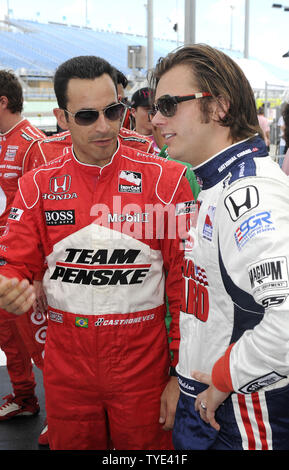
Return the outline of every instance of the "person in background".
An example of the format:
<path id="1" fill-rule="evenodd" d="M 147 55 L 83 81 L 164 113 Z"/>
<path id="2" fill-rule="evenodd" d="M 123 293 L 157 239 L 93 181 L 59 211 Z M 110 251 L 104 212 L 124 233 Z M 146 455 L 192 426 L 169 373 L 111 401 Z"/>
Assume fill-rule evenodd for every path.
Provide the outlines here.
<path id="1" fill-rule="evenodd" d="M 286 151 L 286 142 L 284 138 L 284 131 L 285 127 L 284 122 L 284 117 L 283 115 L 285 107 L 286 109 L 287 104 L 288 103 L 284 102 L 281 107 L 281 114 L 278 120 L 279 135 L 280 139 L 279 146 L 279 151 L 280 155 L 284 155 Z"/>
<path id="2" fill-rule="evenodd" d="M 289 104 L 286 104 L 286 105 L 283 110 L 284 130 L 284 138 L 287 150 L 284 159 L 282 166 L 282 170 L 286 173 L 287 176 L 289 176 Z"/>
<path id="3" fill-rule="evenodd" d="M 123 101 L 125 104 L 127 101 L 125 92 L 125 88 L 126 90 L 128 84 L 128 80 L 126 76 L 120 71 L 116 69 L 117 79 L 117 90 L 120 101 Z"/>
<path id="4" fill-rule="evenodd" d="M 150 103 L 151 105 L 151 88 L 145 87 L 138 90 L 132 95 L 131 102 L 131 112 L 134 122 L 134 130 L 138 133 L 142 135 L 148 136 L 152 136 L 152 125 L 149 119 L 148 114 L 151 108 Z"/>
<path id="5" fill-rule="evenodd" d="M 268 154 L 258 121 L 254 93 L 242 70 L 231 58 L 217 49 L 203 44 L 183 47 L 159 60 L 154 72 L 151 85 L 155 92 L 152 124 L 160 129 L 170 156 L 191 163 L 201 188 L 197 202 L 198 212 L 192 213 L 189 236 L 185 244 L 180 322 L 181 337 L 178 363 L 176 368 L 181 392 L 177 408 L 173 433 L 175 449 L 192 450 L 284 450 L 288 449 L 289 431 L 289 358 L 288 353 L 289 331 L 289 241 L 288 237 L 289 189 L 288 178 Z"/>
<path id="6" fill-rule="evenodd" d="M 23 93 L 21 85 L 15 74 L 7 70 L 0 70 L 0 160 L 1 164 L 0 181 L 0 230 L 1 240 L 8 231 L 12 220 L 20 219 L 21 215 L 13 205 L 13 201 L 18 188 L 18 181 L 21 176 L 44 163 L 46 159 L 39 155 L 35 157 L 30 155 L 29 151 L 33 144 L 40 139 L 44 138 L 45 134 L 34 126 L 22 116 L 23 106 Z M 43 354 L 47 324 L 46 319 L 36 304 L 34 309 L 16 321 L 10 313 L 2 312 L 0 320 L 0 346 L 6 356 L 8 372 L 14 392 L 3 398 L 7 401 L 0 408 L 0 422 L 6 420 L 21 416 L 33 416 L 39 412 L 39 403 L 34 391 L 36 385 L 32 365 L 32 359 L 39 368 L 43 369 Z M 35 287 L 38 288 L 38 278 L 34 276 Z M 2 245 L 4 250 L 6 245 Z"/>
<path id="7" fill-rule="evenodd" d="M 258 119 L 261 130 L 262 128 L 264 139 L 268 153 L 270 150 L 270 125 L 268 119 L 265 117 L 264 112 L 264 106 L 261 106 L 258 110 Z"/>
<path id="8" fill-rule="evenodd" d="M 131 113 L 129 104 L 128 99 L 128 98 L 125 91 L 128 85 L 128 80 L 126 76 L 120 71 L 116 68 L 117 78 L 117 86 L 118 96 L 121 102 L 122 101 L 126 106 L 123 116 L 122 120 L 121 127 L 125 129 L 130 129 L 131 118 L 130 113 Z"/>

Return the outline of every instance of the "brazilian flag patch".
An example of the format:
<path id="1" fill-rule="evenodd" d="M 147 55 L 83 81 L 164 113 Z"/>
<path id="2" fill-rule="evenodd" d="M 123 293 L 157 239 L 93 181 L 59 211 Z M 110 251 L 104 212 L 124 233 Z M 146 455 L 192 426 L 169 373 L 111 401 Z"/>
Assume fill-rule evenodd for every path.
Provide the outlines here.
<path id="1" fill-rule="evenodd" d="M 76 317 L 75 324 L 78 327 L 84 328 L 88 328 L 88 318 Z"/>

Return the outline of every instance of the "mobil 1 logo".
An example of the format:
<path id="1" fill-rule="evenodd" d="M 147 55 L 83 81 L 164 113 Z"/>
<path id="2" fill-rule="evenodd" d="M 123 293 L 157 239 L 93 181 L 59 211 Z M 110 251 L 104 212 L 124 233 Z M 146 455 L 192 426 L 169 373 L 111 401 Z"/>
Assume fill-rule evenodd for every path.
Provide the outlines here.
<path id="1" fill-rule="evenodd" d="M 73 209 L 69 210 L 53 210 L 45 211 L 46 225 L 51 226 L 70 225 L 74 225 L 75 223 L 75 211 L 76 210 Z"/>

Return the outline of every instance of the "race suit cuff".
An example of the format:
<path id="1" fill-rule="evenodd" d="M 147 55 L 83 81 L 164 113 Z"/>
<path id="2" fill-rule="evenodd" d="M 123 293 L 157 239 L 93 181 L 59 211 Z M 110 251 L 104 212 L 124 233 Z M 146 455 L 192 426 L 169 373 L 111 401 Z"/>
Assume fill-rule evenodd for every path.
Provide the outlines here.
<path id="1" fill-rule="evenodd" d="M 170 365 L 169 374 L 171 376 L 177 376 L 177 373 L 175 367 L 171 366 Z"/>
<path id="2" fill-rule="evenodd" d="M 231 380 L 230 367 L 230 354 L 231 350 L 234 345 L 234 343 L 230 345 L 230 346 L 222 357 L 217 361 L 213 367 L 212 374 L 212 380 L 213 384 L 216 388 L 222 392 L 228 393 L 233 391 L 233 385 Z"/>

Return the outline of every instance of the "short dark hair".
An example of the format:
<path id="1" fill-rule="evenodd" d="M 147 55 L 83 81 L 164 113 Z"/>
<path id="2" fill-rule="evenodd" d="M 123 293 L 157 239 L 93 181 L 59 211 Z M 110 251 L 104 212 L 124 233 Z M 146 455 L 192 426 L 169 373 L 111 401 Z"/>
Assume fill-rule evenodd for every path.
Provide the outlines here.
<path id="1" fill-rule="evenodd" d="M 77 56 L 79 57 L 74 57 L 61 64 L 57 69 L 54 76 L 54 89 L 59 108 L 66 109 L 67 103 L 67 88 L 69 80 L 74 78 L 85 79 L 90 79 L 92 80 L 105 74 L 108 74 L 111 78 L 117 88 L 116 69 L 108 63 L 105 59 L 94 56 Z"/>
<path id="2" fill-rule="evenodd" d="M 0 70 L 0 96 L 6 96 L 8 100 L 8 104 L 7 109 L 9 109 L 12 114 L 21 113 L 23 109 L 23 94 L 22 87 L 18 79 L 15 74 L 11 71 L 5 70 Z"/>
<path id="3" fill-rule="evenodd" d="M 121 84 L 125 90 L 125 88 L 126 88 L 128 84 L 128 80 L 126 76 L 125 77 L 124 73 L 117 69 L 116 68 L 117 80 L 117 84 Z"/>
<path id="4" fill-rule="evenodd" d="M 140 106 L 143 107 L 150 107 L 152 102 L 152 98 L 153 90 L 152 91 L 149 87 L 145 87 L 140 89 L 139 89 L 132 95 L 131 102 L 131 107 L 135 108 L 135 109 Z"/>
<path id="5" fill-rule="evenodd" d="M 245 75 L 239 66 L 230 57 L 219 50 L 205 44 L 197 44 L 189 46 L 185 46 L 170 53 L 165 58 L 160 58 L 150 78 L 151 86 L 155 89 L 161 77 L 169 70 L 178 65 L 186 65 L 191 67 L 200 92 L 208 92 L 213 96 L 198 101 L 203 115 L 204 122 L 209 122 L 210 116 L 210 104 L 212 99 L 220 100 L 220 96 L 229 103 L 229 108 L 225 115 L 220 121 L 220 125 L 230 128 L 230 132 L 233 142 L 251 137 L 257 133 L 262 135 L 258 120 L 255 99 L 253 91 Z"/>

